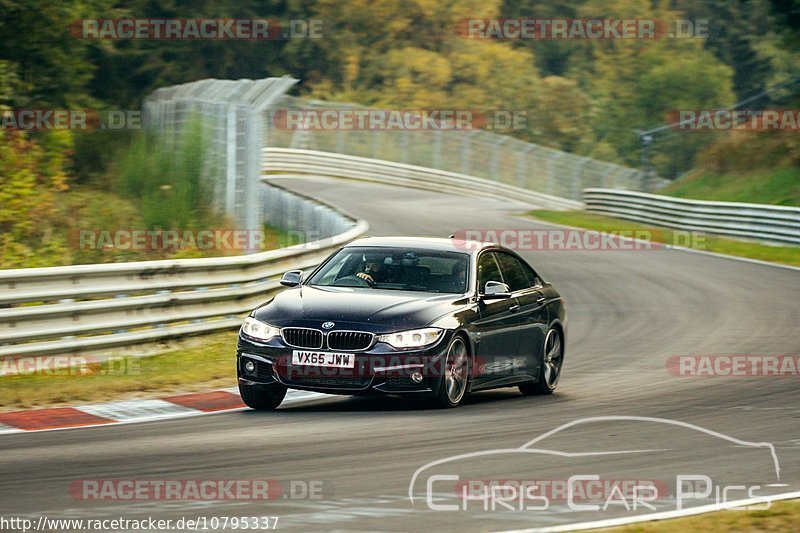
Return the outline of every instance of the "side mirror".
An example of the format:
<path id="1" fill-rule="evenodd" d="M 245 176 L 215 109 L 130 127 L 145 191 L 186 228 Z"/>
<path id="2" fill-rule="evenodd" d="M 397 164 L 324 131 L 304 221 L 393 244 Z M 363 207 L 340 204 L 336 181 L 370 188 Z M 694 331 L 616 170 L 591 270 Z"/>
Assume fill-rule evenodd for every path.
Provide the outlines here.
<path id="1" fill-rule="evenodd" d="M 288 287 L 292 287 L 296 286 L 300 284 L 302 280 L 303 272 L 302 270 L 292 270 L 284 273 L 280 281 L 280 284 Z"/>
<path id="2" fill-rule="evenodd" d="M 483 299 L 489 300 L 492 299 L 502 299 L 511 297 L 510 289 L 506 284 L 496 281 L 488 281 L 485 285 Z"/>

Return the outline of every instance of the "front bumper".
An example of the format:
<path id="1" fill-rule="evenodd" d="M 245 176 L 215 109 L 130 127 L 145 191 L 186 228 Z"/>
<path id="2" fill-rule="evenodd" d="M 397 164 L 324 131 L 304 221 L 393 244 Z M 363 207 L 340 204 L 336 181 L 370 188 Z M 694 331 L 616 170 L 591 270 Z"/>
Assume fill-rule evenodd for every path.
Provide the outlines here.
<path id="1" fill-rule="evenodd" d="M 237 372 L 239 383 L 246 385 L 267 385 L 279 383 L 294 389 L 314 391 L 336 394 L 414 394 L 436 392 L 441 382 L 447 347 L 453 335 L 453 331 L 447 331 L 435 345 L 424 349 L 398 350 L 383 343 L 377 343 L 368 350 L 352 352 L 355 357 L 354 368 L 338 368 L 292 365 L 292 353 L 296 348 L 285 345 L 279 336 L 261 343 L 240 334 L 237 349 Z M 417 383 L 411 377 L 416 371 L 422 375 L 422 380 Z M 255 368 L 249 373 L 244 366 L 249 361 L 253 362 Z"/>

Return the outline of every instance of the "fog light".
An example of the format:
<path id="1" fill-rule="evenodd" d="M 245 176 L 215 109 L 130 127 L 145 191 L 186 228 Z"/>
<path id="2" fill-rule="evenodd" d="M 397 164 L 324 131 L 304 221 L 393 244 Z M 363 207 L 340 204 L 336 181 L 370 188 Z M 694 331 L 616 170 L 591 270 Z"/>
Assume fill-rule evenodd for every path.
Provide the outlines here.
<path id="1" fill-rule="evenodd" d="M 423 378 L 422 374 L 419 372 L 415 372 L 410 375 L 412 381 L 416 384 L 418 384 L 422 382 Z"/>
<path id="2" fill-rule="evenodd" d="M 253 361 L 247 361 L 244 366 L 246 372 L 249 373 L 254 373 L 255 369 L 255 365 Z"/>

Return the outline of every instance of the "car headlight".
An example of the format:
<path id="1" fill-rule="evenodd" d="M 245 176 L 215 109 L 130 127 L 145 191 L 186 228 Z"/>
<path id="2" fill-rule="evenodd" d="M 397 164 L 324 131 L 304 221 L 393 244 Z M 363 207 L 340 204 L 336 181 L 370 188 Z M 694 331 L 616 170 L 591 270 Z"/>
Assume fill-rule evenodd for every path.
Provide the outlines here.
<path id="1" fill-rule="evenodd" d="M 392 333 L 379 336 L 378 341 L 387 343 L 396 348 L 406 348 L 427 346 L 436 342 L 440 339 L 444 332 L 444 330 L 437 328 L 422 328 L 424 329 L 411 330 Z"/>
<path id="2" fill-rule="evenodd" d="M 279 329 L 264 322 L 258 320 L 252 317 L 247 317 L 244 322 L 241 328 L 241 332 L 251 337 L 261 340 L 268 340 L 273 337 L 279 335 Z"/>

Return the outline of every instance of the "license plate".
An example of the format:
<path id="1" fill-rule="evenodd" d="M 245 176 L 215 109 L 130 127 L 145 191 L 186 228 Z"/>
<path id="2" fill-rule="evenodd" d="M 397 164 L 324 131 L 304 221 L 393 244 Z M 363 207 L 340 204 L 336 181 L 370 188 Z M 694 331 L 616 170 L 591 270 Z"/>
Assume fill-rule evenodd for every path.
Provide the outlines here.
<path id="1" fill-rule="evenodd" d="M 292 365 L 333 367 L 342 368 L 354 368 L 355 364 L 355 354 L 325 352 L 301 350 L 294 350 L 292 357 Z"/>

